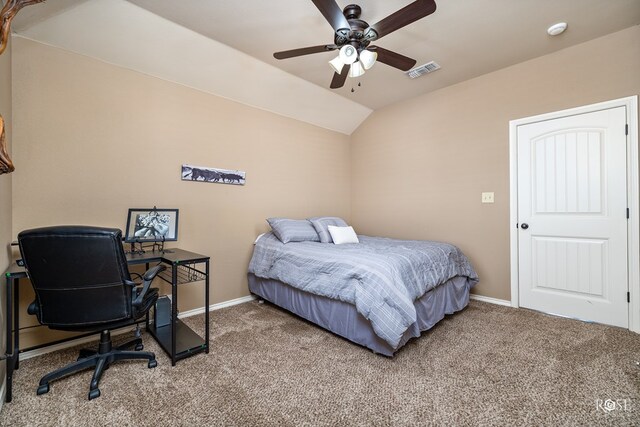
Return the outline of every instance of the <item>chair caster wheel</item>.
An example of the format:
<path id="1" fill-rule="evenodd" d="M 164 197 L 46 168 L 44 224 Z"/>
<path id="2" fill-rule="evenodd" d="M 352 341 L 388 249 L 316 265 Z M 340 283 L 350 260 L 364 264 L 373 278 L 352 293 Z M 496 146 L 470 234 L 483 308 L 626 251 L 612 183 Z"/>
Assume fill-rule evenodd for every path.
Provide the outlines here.
<path id="1" fill-rule="evenodd" d="M 149 360 L 148 365 L 148 367 L 149 369 L 154 368 L 157 366 L 157 361 L 155 360 Z"/>
<path id="2" fill-rule="evenodd" d="M 48 384 L 39 385 L 37 389 L 37 395 L 40 395 L 45 394 L 49 392 L 49 384 L 47 383 Z"/>
<path id="3" fill-rule="evenodd" d="M 90 401 L 91 400 L 94 399 L 100 396 L 100 390 L 98 389 L 93 389 L 95 390 L 90 390 L 88 397 Z"/>
<path id="4" fill-rule="evenodd" d="M 137 344 L 134 349 L 136 351 L 142 351 L 144 348 L 143 344 Z"/>

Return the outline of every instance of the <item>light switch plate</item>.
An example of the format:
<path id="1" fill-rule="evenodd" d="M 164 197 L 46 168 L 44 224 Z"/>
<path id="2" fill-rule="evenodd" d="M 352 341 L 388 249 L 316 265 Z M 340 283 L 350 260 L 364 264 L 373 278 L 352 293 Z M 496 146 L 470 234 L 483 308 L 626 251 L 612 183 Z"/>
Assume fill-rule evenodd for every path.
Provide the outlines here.
<path id="1" fill-rule="evenodd" d="M 483 192 L 482 195 L 482 203 L 494 203 L 494 192 Z"/>

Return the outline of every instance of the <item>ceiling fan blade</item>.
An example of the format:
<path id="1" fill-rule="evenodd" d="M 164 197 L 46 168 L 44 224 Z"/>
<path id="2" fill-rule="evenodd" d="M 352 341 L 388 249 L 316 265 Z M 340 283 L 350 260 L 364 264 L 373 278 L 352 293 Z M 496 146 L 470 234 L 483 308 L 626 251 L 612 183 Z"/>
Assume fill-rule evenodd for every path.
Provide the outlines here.
<path id="1" fill-rule="evenodd" d="M 388 65 L 399 69 L 403 71 L 408 71 L 416 64 L 416 60 L 386 49 L 382 48 L 378 46 L 371 46 L 367 49 L 377 53 L 377 61 L 384 63 Z"/>
<path id="2" fill-rule="evenodd" d="M 337 45 L 320 45 L 318 46 L 308 47 L 295 49 L 286 51 L 277 52 L 272 55 L 277 59 L 285 59 L 300 56 L 317 53 L 332 51 L 337 49 Z"/>
<path id="3" fill-rule="evenodd" d="M 312 0 L 315 5 L 330 24 L 335 31 L 342 29 L 350 30 L 350 26 L 342 11 L 338 5 L 334 0 Z"/>
<path id="4" fill-rule="evenodd" d="M 340 74 L 336 73 L 335 72 L 330 85 L 330 89 L 335 89 L 339 88 L 343 86 L 347 78 L 350 68 L 350 64 L 345 64 L 347 65 L 344 65 Z"/>
<path id="5" fill-rule="evenodd" d="M 417 0 L 412 3 L 388 16 L 370 27 L 374 30 L 377 35 L 378 36 L 372 39 L 379 39 L 386 35 L 391 33 L 407 25 L 433 13 L 436 9 L 436 5 L 435 0 Z"/>

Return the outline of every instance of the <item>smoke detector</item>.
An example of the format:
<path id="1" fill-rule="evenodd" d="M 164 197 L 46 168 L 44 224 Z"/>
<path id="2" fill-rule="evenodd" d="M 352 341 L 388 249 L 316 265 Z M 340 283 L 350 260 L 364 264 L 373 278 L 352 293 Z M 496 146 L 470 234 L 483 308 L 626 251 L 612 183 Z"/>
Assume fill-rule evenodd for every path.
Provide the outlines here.
<path id="1" fill-rule="evenodd" d="M 408 71 L 406 73 L 412 80 L 423 75 L 436 71 L 442 67 L 434 61 L 432 61 L 425 64 Z"/>
<path id="2" fill-rule="evenodd" d="M 552 36 L 556 36 L 561 34 L 565 31 L 567 27 L 567 23 L 565 22 L 560 22 L 553 25 L 552 25 L 547 29 L 547 33 Z"/>

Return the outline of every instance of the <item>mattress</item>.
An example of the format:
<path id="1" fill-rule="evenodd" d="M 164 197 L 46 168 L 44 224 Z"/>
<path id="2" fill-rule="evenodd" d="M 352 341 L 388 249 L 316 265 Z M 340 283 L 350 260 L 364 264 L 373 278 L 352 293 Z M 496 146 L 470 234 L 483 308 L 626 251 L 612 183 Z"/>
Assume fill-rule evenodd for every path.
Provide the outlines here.
<path id="1" fill-rule="evenodd" d="M 400 240 L 359 235 L 359 243 L 335 245 L 310 241 L 283 243 L 271 233 L 267 233 L 256 242 L 252 258 L 247 271 L 258 277 L 279 281 L 306 292 L 353 305 L 362 316 L 369 321 L 377 336 L 384 340 L 393 348 L 398 348 L 405 333 L 418 319 L 414 303 L 435 288 L 458 276 L 467 278 L 470 285 L 477 283 L 478 277 L 468 260 L 456 246 L 444 242 Z"/>
<path id="2" fill-rule="evenodd" d="M 357 310 L 355 306 L 346 302 L 307 292 L 277 280 L 261 278 L 249 272 L 248 279 L 250 292 L 270 302 L 357 344 L 364 346 L 379 354 L 391 356 L 412 338 L 420 336 L 422 332 L 430 329 L 447 315 L 460 311 L 468 305 L 470 288 L 476 283 L 465 276 L 456 276 L 430 290 L 413 302 L 418 318 L 403 334 L 397 347 L 392 347 L 375 333 L 370 321 L 363 317 Z"/>

